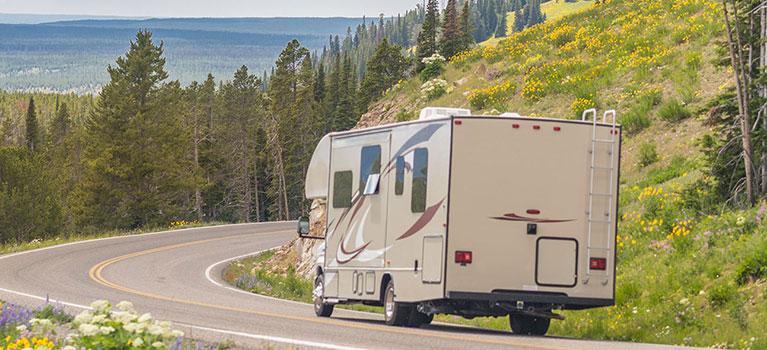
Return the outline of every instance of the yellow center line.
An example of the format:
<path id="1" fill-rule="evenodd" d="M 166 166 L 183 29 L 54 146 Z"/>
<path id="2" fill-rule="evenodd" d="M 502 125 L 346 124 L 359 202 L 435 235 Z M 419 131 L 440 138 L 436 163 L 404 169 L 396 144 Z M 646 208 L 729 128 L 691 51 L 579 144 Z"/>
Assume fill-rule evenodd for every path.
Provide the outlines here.
<path id="1" fill-rule="evenodd" d="M 509 341 L 478 338 L 427 332 L 411 329 L 396 328 L 387 326 L 376 326 L 354 323 L 337 321 L 325 318 L 314 318 L 251 310 L 223 305 L 212 304 L 198 301 L 175 298 L 141 291 L 122 286 L 106 280 L 102 275 L 103 269 L 112 264 L 124 260 L 140 256 L 183 247 L 231 239 L 268 235 L 289 232 L 294 230 L 285 230 L 272 232 L 240 235 L 208 239 L 171 245 L 137 252 L 120 256 L 103 261 L 93 266 L 89 271 L 90 278 L 100 284 L 110 288 L 141 296 L 191 305 L 195 305 L 222 310 L 232 311 L 291 320 L 295 320 L 362 329 L 446 339 L 494 344 L 507 345 L 550 350 L 573 350 L 569 348 L 522 343 Z"/>

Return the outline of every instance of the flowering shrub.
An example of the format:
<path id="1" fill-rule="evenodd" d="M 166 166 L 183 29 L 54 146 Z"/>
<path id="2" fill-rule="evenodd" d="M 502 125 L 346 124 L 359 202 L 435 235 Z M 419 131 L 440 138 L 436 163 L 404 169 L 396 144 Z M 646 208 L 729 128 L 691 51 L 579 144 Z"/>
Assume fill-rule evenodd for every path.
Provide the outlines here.
<path id="1" fill-rule="evenodd" d="M 468 97 L 472 108 L 479 109 L 483 109 L 496 103 L 508 100 L 512 95 L 516 87 L 509 82 L 508 82 L 482 89 L 478 89 L 471 92 Z"/>
<path id="2" fill-rule="evenodd" d="M 186 226 L 190 226 L 198 224 L 199 222 L 196 220 L 192 222 L 188 222 L 184 220 L 179 221 L 173 222 L 172 222 L 169 227 L 170 230 L 175 229 L 182 228 Z"/>
<path id="3" fill-rule="evenodd" d="M 570 108 L 570 109 L 573 114 L 573 119 L 581 119 L 584 111 L 592 108 L 596 108 L 596 104 L 592 98 L 577 98 L 573 103 Z"/>
<path id="4" fill-rule="evenodd" d="M 422 62 L 426 67 L 421 71 L 420 76 L 421 81 L 426 82 L 437 77 L 442 74 L 445 70 L 445 58 L 438 53 L 435 53 L 434 55 L 422 59 Z"/>
<path id="5" fill-rule="evenodd" d="M 446 80 L 440 79 L 433 79 L 428 81 L 421 85 L 421 94 L 425 96 L 429 100 L 433 100 L 440 97 L 448 91 L 446 89 L 448 84 Z"/>
<path id="6" fill-rule="evenodd" d="M 91 302 L 92 311 L 85 311 L 76 316 L 70 325 L 66 323 L 71 317 L 63 313 L 62 308 L 49 305 L 35 312 L 14 304 L 0 305 L 0 350 L 33 350 L 123 349 L 128 350 L 151 349 L 179 349 L 184 332 L 172 329 L 169 322 L 154 321 L 149 313 L 138 315 L 130 302 L 124 301 L 116 306 L 119 311 L 113 312 L 109 302 L 102 300 Z M 57 334 L 55 329 L 67 329 L 69 326 L 72 330 L 65 336 Z"/>

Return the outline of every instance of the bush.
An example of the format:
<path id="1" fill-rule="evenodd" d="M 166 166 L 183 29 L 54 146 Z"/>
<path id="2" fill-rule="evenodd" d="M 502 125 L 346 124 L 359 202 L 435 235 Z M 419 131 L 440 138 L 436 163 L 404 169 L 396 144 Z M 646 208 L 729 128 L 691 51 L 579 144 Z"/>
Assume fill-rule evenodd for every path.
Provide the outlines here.
<path id="1" fill-rule="evenodd" d="M 633 108 L 619 118 L 620 122 L 625 129 L 627 133 L 632 134 L 637 133 L 646 128 L 650 126 L 651 122 L 647 116 L 646 112 L 637 108 Z"/>
<path id="2" fill-rule="evenodd" d="M 662 104 L 658 113 L 659 118 L 668 121 L 673 122 L 688 118 L 691 116 L 691 112 L 681 105 L 677 100 L 672 98 L 668 100 Z"/>
<path id="3" fill-rule="evenodd" d="M 430 57 L 425 58 L 421 61 L 425 64 L 425 68 L 421 72 L 419 76 L 422 82 L 426 82 L 435 78 L 442 74 L 445 70 L 445 58 L 436 53 Z"/>
<path id="4" fill-rule="evenodd" d="M 707 296 L 709 303 L 714 307 L 721 307 L 728 303 L 731 300 L 733 300 L 737 293 L 736 288 L 728 283 L 724 282 L 717 285 L 709 290 Z"/>
<path id="5" fill-rule="evenodd" d="M 658 161 L 658 156 L 656 150 L 655 144 L 649 142 L 645 142 L 640 145 L 640 149 L 639 156 L 640 158 L 638 163 L 639 167 L 644 167 L 654 163 Z"/>
<path id="6" fill-rule="evenodd" d="M 736 270 L 736 281 L 739 285 L 743 285 L 749 282 L 753 279 L 756 280 L 767 276 L 767 244 L 763 243 L 751 252 L 739 265 Z"/>

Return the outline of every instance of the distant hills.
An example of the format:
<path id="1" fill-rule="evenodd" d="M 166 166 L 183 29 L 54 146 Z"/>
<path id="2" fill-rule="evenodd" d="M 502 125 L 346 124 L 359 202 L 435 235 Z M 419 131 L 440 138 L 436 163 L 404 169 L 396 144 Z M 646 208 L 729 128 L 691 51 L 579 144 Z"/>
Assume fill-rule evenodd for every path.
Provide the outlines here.
<path id="1" fill-rule="evenodd" d="M 16 14 L 0 13 L 0 23 L 9 24 L 37 24 L 49 22 L 66 21 L 89 20 L 130 19 L 139 20 L 148 18 L 146 17 L 133 17 L 111 16 L 87 15 L 71 15 L 49 14 Z"/>
<path id="2" fill-rule="evenodd" d="M 179 79 L 184 86 L 194 80 L 204 80 L 208 73 L 213 73 L 217 80 L 227 80 L 241 65 L 247 65 L 252 73 L 260 76 L 264 70 L 270 70 L 279 53 L 293 37 L 312 50 L 321 50 L 328 42 L 330 35 L 345 35 L 348 27 L 355 27 L 362 22 L 362 18 L 180 18 L 154 19 L 83 19 L 30 24 L 0 24 L 3 39 L 0 43 L 0 89 L 12 91 L 47 91 L 85 93 L 97 92 L 109 80 L 106 68 L 127 51 L 131 40 L 138 29 L 150 29 L 156 42 L 163 41 L 167 62 L 166 67 L 172 79 Z"/>

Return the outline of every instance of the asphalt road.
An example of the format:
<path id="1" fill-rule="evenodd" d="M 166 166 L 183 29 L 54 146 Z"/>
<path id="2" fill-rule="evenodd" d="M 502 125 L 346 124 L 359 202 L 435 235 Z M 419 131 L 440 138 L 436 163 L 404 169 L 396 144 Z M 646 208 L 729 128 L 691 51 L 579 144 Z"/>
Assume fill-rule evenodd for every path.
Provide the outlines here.
<path id="1" fill-rule="evenodd" d="M 229 259 L 279 246 L 289 241 L 295 234 L 295 222 L 232 225 L 178 230 L 73 243 L 14 254 L 0 256 L 0 299 L 36 305 L 47 298 L 63 303 L 72 309 L 81 309 L 98 299 L 108 299 L 114 304 L 122 300 L 132 301 L 139 312 L 151 312 L 156 319 L 173 321 L 176 327 L 195 339 L 214 341 L 232 340 L 241 348 L 357 349 L 586 349 L 671 349 L 675 347 L 566 338 L 548 336 L 542 337 L 513 335 L 509 332 L 435 323 L 423 328 L 388 327 L 384 324 L 382 315 L 336 309 L 331 318 L 320 318 L 315 316 L 311 305 L 270 298 L 240 291 L 226 284 L 220 276 Z"/>

